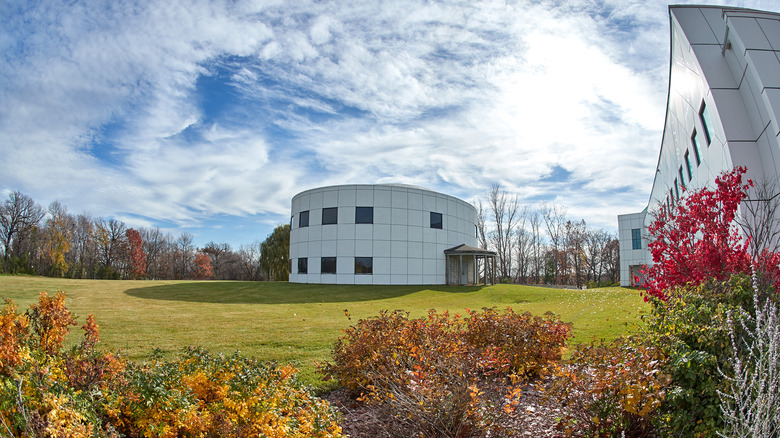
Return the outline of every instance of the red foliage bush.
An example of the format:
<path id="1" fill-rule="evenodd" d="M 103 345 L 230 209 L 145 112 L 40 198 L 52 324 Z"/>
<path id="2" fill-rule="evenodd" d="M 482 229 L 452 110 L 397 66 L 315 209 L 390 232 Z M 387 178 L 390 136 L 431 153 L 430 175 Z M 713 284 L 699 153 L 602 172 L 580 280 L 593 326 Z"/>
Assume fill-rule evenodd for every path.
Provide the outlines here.
<path id="1" fill-rule="evenodd" d="M 647 295 L 666 300 L 665 290 L 690 283 L 695 286 L 710 280 L 726 281 L 734 274 L 751 274 L 751 258 L 748 237 L 741 232 L 735 220 L 740 203 L 747 198 L 748 190 L 753 184 L 752 180 L 743 181 L 744 167 L 737 167 L 715 179 L 715 190 L 705 188 L 688 193 L 671 209 L 661 208 L 649 229 L 652 239 L 649 245 L 654 264 L 645 270 Z M 769 275 L 775 283 L 775 290 L 780 290 L 780 253 L 763 252 L 755 261 L 758 271 Z"/>

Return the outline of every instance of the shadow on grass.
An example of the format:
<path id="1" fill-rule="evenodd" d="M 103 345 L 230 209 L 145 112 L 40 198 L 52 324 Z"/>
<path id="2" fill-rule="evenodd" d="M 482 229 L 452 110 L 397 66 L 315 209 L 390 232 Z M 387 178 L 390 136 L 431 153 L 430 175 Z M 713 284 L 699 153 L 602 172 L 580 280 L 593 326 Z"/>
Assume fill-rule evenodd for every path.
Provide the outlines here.
<path id="1" fill-rule="evenodd" d="M 449 293 L 471 293 L 481 291 L 484 286 L 449 286 L 427 285 L 416 286 L 412 285 L 395 286 L 375 285 L 336 285 L 302 284 L 279 282 L 202 281 L 204 282 L 189 282 L 129 289 L 125 291 L 126 295 L 142 299 L 206 303 L 247 304 L 285 304 L 328 303 L 368 301 L 396 298 L 423 291 L 431 291 Z"/>

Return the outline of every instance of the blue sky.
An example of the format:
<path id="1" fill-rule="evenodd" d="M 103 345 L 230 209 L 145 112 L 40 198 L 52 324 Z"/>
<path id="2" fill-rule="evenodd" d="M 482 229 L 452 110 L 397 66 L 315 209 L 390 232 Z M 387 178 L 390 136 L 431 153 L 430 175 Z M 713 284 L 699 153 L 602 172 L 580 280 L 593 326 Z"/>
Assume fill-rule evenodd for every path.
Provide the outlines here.
<path id="1" fill-rule="evenodd" d="M 288 222 L 292 195 L 315 186 L 349 183 L 403 183 L 422 186 L 473 201 L 483 196 L 495 182 L 533 206 L 542 199 L 565 206 L 571 218 L 584 218 L 589 225 L 615 231 L 616 215 L 641 210 L 647 203 L 664 123 L 669 58 L 668 3 L 654 0 L 502 1 L 225 1 L 4 1 L 0 5 L 0 193 L 18 189 L 44 205 L 60 200 L 72 213 L 117 218 L 132 227 L 158 227 L 170 233 L 191 232 L 200 247 L 211 240 L 238 245 L 264 239 L 277 224 Z M 775 0 L 745 0 L 729 5 L 780 11 Z"/>

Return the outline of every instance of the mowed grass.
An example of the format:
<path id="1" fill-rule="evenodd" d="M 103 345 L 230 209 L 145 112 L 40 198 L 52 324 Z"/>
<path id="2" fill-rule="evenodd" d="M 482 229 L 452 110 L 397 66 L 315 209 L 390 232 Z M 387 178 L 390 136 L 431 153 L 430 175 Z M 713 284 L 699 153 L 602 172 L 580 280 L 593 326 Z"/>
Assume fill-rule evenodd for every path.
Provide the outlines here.
<path id="1" fill-rule="evenodd" d="M 381 310 L 407 310 L 412 317 L 425 316 L 429 309 L 463 314 L 466 309 L 478 310 L 485 307 L 510 308 L 517 312 L 528 311 L 539 316 L 550 310 L 574 326 L 570 346 L 602 339 L 609 340 L 634 330 L 641 321 L 640 316 L 650 310 L 637 291 L 621 288 L 606 288 L 587 290 L 566 290 L 510 285 L 495 285 L 486 287 L 309 285 L 275 282 L 189 281 L 122 281 L 76 280 L 18 276 L 0 276 L 0 297 L 11 299 L 23 310 L 36 301 L 41 290 L 53 294 L 60 290 L 66 293 L 66 303 L 81 325 L 88 314 L 94 314 L 100 329 L 102 344 L 107 348 L 120 349 L 132 360 L 147 361 L 155 348 L 169 359 L 189 345 L 201 346 L 212 352 L 230 353 L 237 351 L 265 360 L 296 363 L 301 370 L 300 377 L 314 385 L 322 385 L 315 371 L 317 362 L 329 361 L 333 343 L 343 330 L 361 319 L 378 315 Z M 75 326 L 68 342 L 76 343 L 81 333 Z"/>

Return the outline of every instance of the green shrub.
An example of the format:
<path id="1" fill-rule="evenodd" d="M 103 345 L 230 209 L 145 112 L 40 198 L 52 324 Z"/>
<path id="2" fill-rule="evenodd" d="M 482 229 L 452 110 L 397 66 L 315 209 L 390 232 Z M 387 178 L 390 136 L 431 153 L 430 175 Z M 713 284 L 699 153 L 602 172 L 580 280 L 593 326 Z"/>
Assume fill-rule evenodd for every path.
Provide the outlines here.
<path id="1" fill-rule="evenodd" d="M 470 436 L 474 431 L 494 429 L 504 409 L 511 410 L 511 404 L 507 406 L 505 395 L 511 399 L 517 392 L 509 389 L 510 394 L 501 393 L 506 388 L 509 376 L 531 376 L 543 373 L 557 361 L 570 333 L 570 326 L 550 314 L 542 318 L 528 314 L 516 314 L 509 309 L 502 313 L 486 308 L 483 312 L 469 311 L 466 317 L 431 310 L 426 318 L 410 319 L 405 312 L 381 312 L 378 317 L 359 321 L 357 325 L 350 327 L 334 346 L 334 363 L 325 365 L 321 370 L 327 377 L 336 377 L 343 386 L 360 395 L 360 399 L 377 407 L 393 419 L 388 425 L 399 435 L 420 434 L 424 436 Z"/>
<path id="2" fill-rule="evenodd" d="M 745 309 L 750 315 L 755 313 L 750 277 L 743 275 L 734 275 L 728 282 L 711 281 L 697 286 L 680 287 L 668 291 L 667 301 L 654 300 L 652 312 L 646 320 L 648 333 L 651 340 L 666 350 L 668 357 L 664 371 L 671 379 L 671 384 L 656 424 L 662 433 L 686 436 L 714 437 L 723 426 L 718 391 L 726 388 L 718 370 L 730 373 L 730 365 L 728 358 L 731 343 L 728 314 L 740 315 L 739 309 Z"/>

